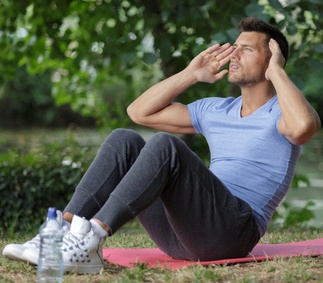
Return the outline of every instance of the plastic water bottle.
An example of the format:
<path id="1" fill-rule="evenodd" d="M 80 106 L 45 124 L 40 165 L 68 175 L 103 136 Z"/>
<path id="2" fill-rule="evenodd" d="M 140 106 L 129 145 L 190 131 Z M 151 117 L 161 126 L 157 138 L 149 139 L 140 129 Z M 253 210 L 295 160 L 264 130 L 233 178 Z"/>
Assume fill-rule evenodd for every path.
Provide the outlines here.
<path id="1" fill-rule="evenodd" d="M 62 246 L 63 232 L 62 226 L 57 220 L 57 215 L 56 208 L 48 208 L 47 216 L 47 220 L 40 228 L 40 247 L 38 263 L 37 276 L 37 282 L 53 282 L 58 283 L 62 282 L 63 274 Z"/>

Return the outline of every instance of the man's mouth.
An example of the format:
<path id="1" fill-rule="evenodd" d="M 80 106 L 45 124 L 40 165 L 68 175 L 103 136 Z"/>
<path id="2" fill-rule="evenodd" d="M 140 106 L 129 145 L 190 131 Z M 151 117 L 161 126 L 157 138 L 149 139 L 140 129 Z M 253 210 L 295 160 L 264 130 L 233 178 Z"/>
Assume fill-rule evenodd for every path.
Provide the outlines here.
<path id="1" fill-rule="evenodd" d="M 230 71 L 234 71 L 239 69 L 239 66 L 235 63 L 231 63 L 230 66 Z"/>

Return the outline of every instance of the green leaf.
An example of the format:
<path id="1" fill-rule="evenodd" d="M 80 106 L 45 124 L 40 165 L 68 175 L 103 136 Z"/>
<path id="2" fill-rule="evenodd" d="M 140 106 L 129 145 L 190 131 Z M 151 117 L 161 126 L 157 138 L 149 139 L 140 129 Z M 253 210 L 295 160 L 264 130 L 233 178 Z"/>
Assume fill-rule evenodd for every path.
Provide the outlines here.
<path id="1" fill-rule="evenodd" d="M 323 45 L 321 42 L 320 44 L 316 44 L 313 46 L 314 52 L 321 53 L 323 53 Z"/>
<path id="2" fill-rule="evenodd" d="M 278 0 L 269 0 L 269 3 L 271 7 L 279 11 L 282 11 L 283 9 L 283 7 L 280 1 Z"/>
<path id="3" fill-rule="evenodd" d="M 158 58 L 159 57 L 155 55 L 157 54 L 151 53 L 147 53 L 147 52 L 143 54 L 143 61 L 148 64 L 153 64 L 157 62 Z"/>
<path id="4" fill-rule="evenodd" d="M 252 17 L 256 17 L 260 18 L 260 17 L 264 10 L 264 7 L 260 5 L 257 3 L 251 3 L 246 6 L 245 11 L 247 15 Z"/>
<path id="5" fill-rule="evenodd" d="M 320 5 L 323 5 L 323 4 L 322 0 L 308 0 L 309 3 Z"/>

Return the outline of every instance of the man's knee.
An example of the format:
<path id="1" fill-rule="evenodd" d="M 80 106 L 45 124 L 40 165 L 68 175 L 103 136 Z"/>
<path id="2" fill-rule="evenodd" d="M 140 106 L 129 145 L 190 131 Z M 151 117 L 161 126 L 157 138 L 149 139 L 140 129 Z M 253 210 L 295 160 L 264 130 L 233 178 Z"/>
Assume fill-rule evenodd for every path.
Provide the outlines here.
<path id="1" fill-rule="evenodd" d="M 122 139 L 126 139 L 139 136 L 140 137 L 141 137 L 136 131 L 128 129 L 120 128 L 116 129 L 114 129 L 109 135 L 108 137 L 116 137 L 117 139 L 122 138 Z"/>
<path id="2" fill-rule="evenodd" d="M 128 129 L 119 128 L 114 130 L 109 134 L 104 143 L 114 144 L 118 145 L 126 143 L 130 143 L 129 142 L 137 145 L 141 145 L 143 146 L 145 142 L 141 135 L 136 132 L 136 131 Z"/>
<path id="3" fill-rule="evenodd" d="M 168 133 L 162 132 L 158 132 L 150 139 L 148 143 L 155 146 L 164 147 L 166 146 L 167 147 L 173 143 L 176 138 L 174 135 Z"/>
<path id="4" fill-rule="evenodd" d="M 162 153 L 160 152 L 169 153 L 174 153 L 175 150 L 176 152 L 178 148 L 177 146 L 181 141 L 175 136 L 171 134 L 162 132 L 158 132 L 160 133 L 155 134 L 147 143 L 145 147 L 149 149 L 151 151 L 157 153 Z"/>

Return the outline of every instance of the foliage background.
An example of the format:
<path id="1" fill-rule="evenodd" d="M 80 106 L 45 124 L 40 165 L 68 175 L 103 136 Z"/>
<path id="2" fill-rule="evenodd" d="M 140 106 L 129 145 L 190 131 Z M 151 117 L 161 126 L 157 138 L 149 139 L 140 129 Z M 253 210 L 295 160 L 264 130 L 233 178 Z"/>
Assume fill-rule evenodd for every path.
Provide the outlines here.
<path id="1" fill-rule="evenodd" d="M 236 26 L 241 18 L 248 16 L 254 16 L 275 24 L 283 30 L 290 42 L 290 58 L 287 68 L 288 73 L 322 115 L 323 111 L 322 83 L 320 79 L 323 74 L 323 46 L 322 42 L 323 4 L 322 0 L 255 0 L 248 1 L 178 0 L 151 1 L 147 0 L 49 0 L 17 1 L 3 0 L 0 5 L 0 13 L 7 16 L 0 18 L 0 55 L 1 115 L 1 121 L 13 120 L 18 113 L 24 113 L 19 122 L 29 125 L 38 122 L 51 125 L 68 123 L 68 119 L 61 121 L 61 115 L 52 110 L 52 104 L 59 106 L 67 105 L 75 112 L 95 118 L 90 123 L 112 128 L 128 125 L 129 121 L 125 114 L 125 107 L 145 89 L 157 81 L 183 69 L 194 56 L 211 44 L 229 42 L 233 43 L 237 35 Z M 179 100 L 187 102 L 200 97 L 216 95 L 221 96 L 238 95 L 238 89 L 228 85 L 225 80 L 213 85 L 201 84 L 188 90 Z M 8 106 L 16 110 L 8 110 Z"/>
<path id="2" fill-rule="evenodd" d="M 292 79 L 323 118 L 323 44 L 323 0 L 243 0 L 239 1 L 197 0 L 164 0 L 160 1 L 140 0 L 31 0 L 20 1 L 2 0 L 0 4 L 0 57 L 0 127 L 12 128 L 38 126 L 65 127 L 71 123 L 108 129 L 132 125 L 125 112 L 127 105 L 143 91 L 156 82 L 185 68 L 192 58 L 211 44 L 228 42 L 233 43 L 238 34 L 236 27 L 239 21 L 246 16 L 255 16 L 276 25 L 283 30 L 290 43 L 290 57 L 286 69 Z M 61 185 L 75 187 L 73 176 L 79 177 L 87 167 L 71 168 L 62 164 L 64 157 L 64 145 L 60 148 L 51 145 L 39 156 L 32 153 L 21 160 L 19 152 L 9 151 L 2 145 L 1 153 L 9 163 L 2 163 L 0 170 L 1 218 L 6 228 L 15 219 L 22 217 L 19 213 L 26 204 L 29 214 L 41 204 L 46 208 L 46 202 L 61 195 Z M 186 103 L 205 96 L 239 96 L 239 90 L 223 80 L 215 84 L 197 84 L 178 98 L 181 102 Z M 184 140 L 208 162 L 208 150 L 204 139 L 188 135 Z M 33 206 L 17 199 L 28 200 L 30 190 L 36 195 L 43 196 Z M 6 200 L 11 198 L 10 205 L 15 208 L 15 213 L 4 217 L 2 213 L 11 213 Z M 51 189 L 52 195 L 39 192 Z M 38 172 L 38 176 L 33 176 L 34 172 Z"/>
<path id="3" fill-rule="evenodd" d="M 28 147 L 27 142 L 19 146 L 13 147 L 11 141 L 7 142 L 0 138 L 0 181 L 0 232 L 6 232 L 11 236 L 15 232 L 32 231 L 36 231 L 45 219 L 47 208 L 54 205 L 62 211 L 70 199 L 77 185 L 93 159 L 96 151 L 91 145 L 83 146 L 72 137 L 72 134 L 60 141 L 43 141 L 37 151 L 34 147 Z M 4 147 L 6 150 L 4 154 Z"/>

